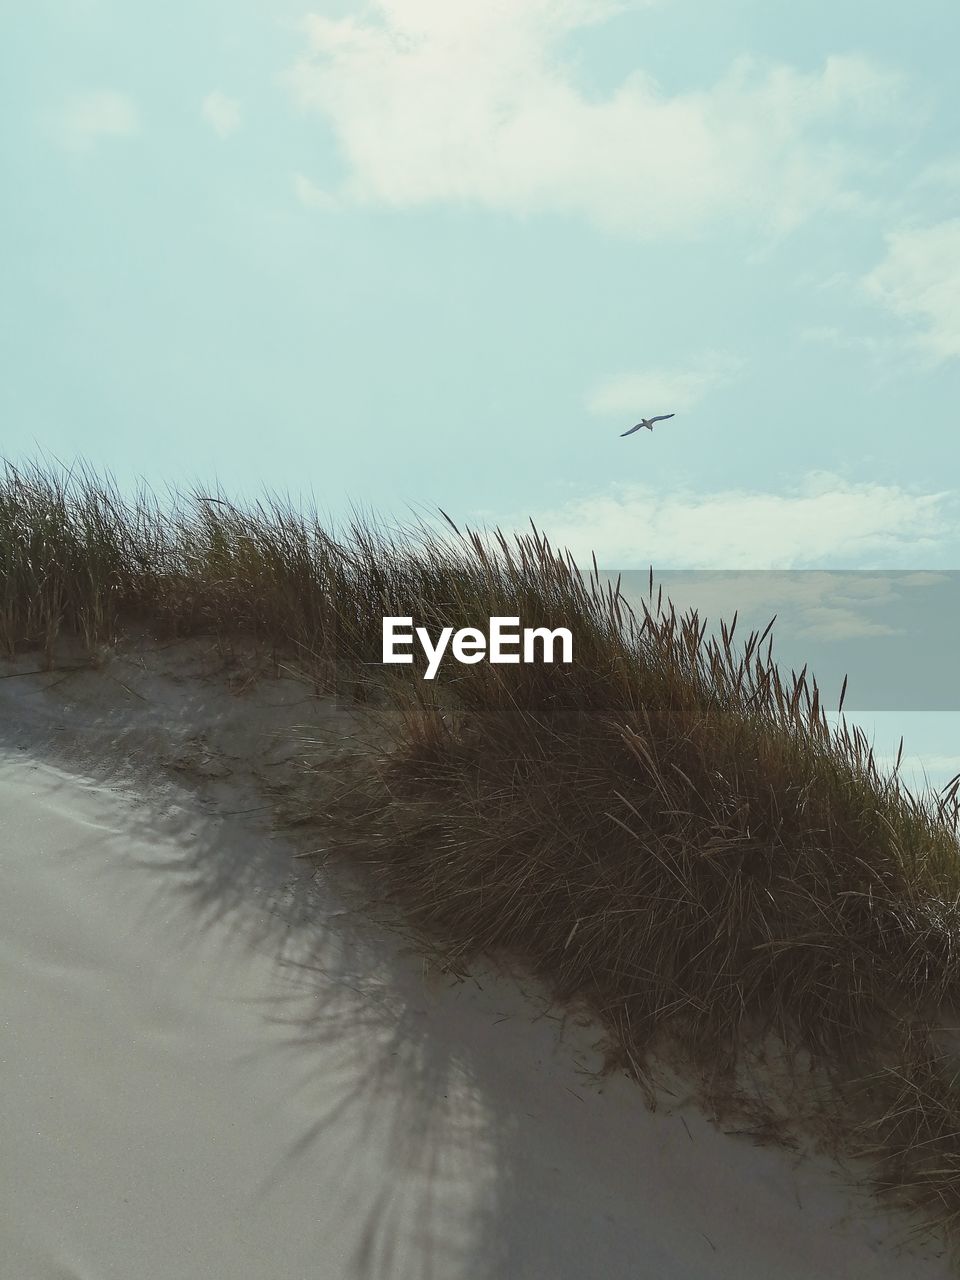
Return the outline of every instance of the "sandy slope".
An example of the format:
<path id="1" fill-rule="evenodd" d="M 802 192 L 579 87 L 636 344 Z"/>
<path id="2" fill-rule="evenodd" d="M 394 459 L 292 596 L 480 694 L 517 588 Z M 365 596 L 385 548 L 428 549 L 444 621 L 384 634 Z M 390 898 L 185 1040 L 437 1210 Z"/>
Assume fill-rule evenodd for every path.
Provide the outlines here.
<path id="1" fill-rule="evenodd" d="M 295 1277 L 463 1280 L 655 1280 L 946 1277 L 946 1260 L 895 1245 L 905 1226 L 848 1189 L 831 1166 L 720 1134 L 691 1107 L 647 1111 L 637 1088 L 619 1076 L 596 1083 L 581 1068 L 597 1064 L 592 1035 L 508 979 L 485 972 L 462 984 L 434 973 L 405 941 L 359 910 L 356 889 L 291 857 L 296 847 L 270 826 L 262 787 L 296 747 L 268 735 L 298 722 L 335 736 L 350 731 L 350 713 L 283 679 L 234 695 L 204 674 L 208 659 L 197 646 L 111 659 L 104 671 L 0 680 L 0 1274 L 13 1280 L 284 1280 Z"/>

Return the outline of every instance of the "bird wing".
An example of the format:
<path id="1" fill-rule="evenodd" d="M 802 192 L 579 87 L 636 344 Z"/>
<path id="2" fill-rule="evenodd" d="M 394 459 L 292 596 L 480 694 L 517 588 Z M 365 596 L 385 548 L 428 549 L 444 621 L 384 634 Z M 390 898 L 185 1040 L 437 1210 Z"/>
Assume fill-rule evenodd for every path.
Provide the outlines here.
<path id="1" fill-rule="evenodd" d="M 670 414 L 660 415 L 648 419 L 649 423 L 653 423 L 669 419 L 675 416 L 675 412 Z"/>
<path id="2" fill-rule="evenodd" d="M 639 430 L 644 424 L 643 423 L 639 423 L 623 433 L 621 433 L 621 438 L 628 436 Z"/>

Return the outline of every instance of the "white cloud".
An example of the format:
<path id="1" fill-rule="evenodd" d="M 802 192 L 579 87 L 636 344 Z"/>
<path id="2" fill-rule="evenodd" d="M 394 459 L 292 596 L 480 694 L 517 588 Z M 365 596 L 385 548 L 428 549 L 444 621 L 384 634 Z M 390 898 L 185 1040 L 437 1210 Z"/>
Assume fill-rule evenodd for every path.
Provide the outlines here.
<path id="1" fill-rule="evenodd" d="M 863 282 L 867 292 L 893 313 L 914 323 L 915 329 L 910 343 L 937 363 L 960 356 L 960 219 L 953 219 L 922 228 L 901 231 L 888 235 L 886 256 Z"/>
<path id="2" fill-rule="evenodd" d="M 888 621 L 907 593 L 950 580 L 939 574 L 857 570 L 756 572 L 749 570 L 686 572 L 669 584 L 669 597 L 680 610 L 695 606 L 703 617 L 728 617 L 733 597 L 741 616 L 753 614 L 752 626 L 759 619 L 761 629 L 775 612 L 778 617 L 777 635 L 782 635 L 785 626 L 791 636 L 825 642 L 900 634 L 902 630 Z"/>
<path id="3" fill-rule="evenodd" d="M 851 333 L 837 326 L 808 326 L 800 330 L 799 336 L 804 342 L 826 345 L 844 350 L 858 351 L 886 361 L 900 351 L 900 344 L 890 338 L 871 335 Z"/>
<path id="4" fill-rule="evenodd" d="M 858 332 L 832 325 L 804 327 L 798 335 L 803 342 L 844 352 L 853 352 L 870 362 L 871 376 L 878 387 L 895 381 L 906 373 L 915 373 L 917 361 L 915 351 L 905 347 L 902 336 L 888 333 L 882 335 Z"/>
<path id="5" fill-rule="evenodd" d="M 687 369 L 652 369 L 617 375 L 605 381 L 594 389 L 587 398 L 587 408 L 593 414 L 635 414 L 646 416 L 664 411 L 682 411 L 692 409 L 713 389 L 731 383 L 743 366 L 739 360 L 717 353 L 712 353 Z"/>
<path id="6" fill-rule="evenodd" d="M 203 119 L 220 138 L 227 138 L 237 130 L 241 123 L 241 111 L 239 102 L 216 90 L 209 93 L 204 99 L 201 105 L 201 114 Z"/>
<path id="7" fill-rule="evenodd" d="M 294 192 L 299 202 L 307 208 L 328 209 L 335 207 L 337 201 L 335 197 L 301 173 L 294 173 L 293 178 Z"/>
<path id="8" fill-rule="evenodd" d="M 960 756 L 936 753 L 913 753 L 902 755 L 898 772 L 899 776 L 914 794 L 941 792 L 960 772 Z M 897 762 L 897 753 L 882 753 L 875 757 L 878 768 L 885 773 L 892 773 Z"/>
<path id="9" fill-rule="evenodd" d="M 564 65 L 558 44 L 578 29 L 623 7 L 583 0 L 374 0 L 367 17 L 334 19 L 313 15 L 304 24 L 310 48 L 286 77 L 300 106 L 325 116 L 338 140 L 347 168 L 343 194 L 353 200 L 401 207 L 433 202 L 470 203 L 520 214 L 545 211 L 580 215 L 607 229 L 634 236 L 695 235 L 708 222 L 736 217 L 774 232 L 790 228 L 817 209 L 849 203 L 854 198 L 847 184 L 861 162 L 839 139 L 842 127 L 889 116 L 896 108 L 898 79 L 861 57 L 830 57 L 819 71 L 808 73 L 741 59 L 712 87 L 666 95 L 646 72 L 637 69 L 603 100 L 583 94 Z"/>
<path id="10" fill-rule="evenodd" d="M 912 181 L 911 186 L 918 189 L 931 188 L 935 189 L 940 188 L 954 189 L 960 186 L 960 159 L 953 158 L 939 160 L 924 167 Z"/>
<path id="11" fill-rule="evenodd" d="M 756 572 L 751 569 L 677 571 L 658 570 L 654 582 L 655 592 L 659 585 L 680 614 L 694 607 L 703 620 L 729 619 L 736 607 L 744 634 L 752 628 L 761 631 L 776 613 L 774 650 L 783 636 L 822 643 L 902 634 L 902 628 L 890 625 L 907 595 L 934 580 L 944 583 L 945 575 L 857 570 Z M 647 573 L 640 573 L 640 589 L 628 574 L 620 586 L 625 598 L 637 609 L 648 597 Z"/>
<path id="12" fill-rule="evenodd" d="M 93 146 L 99 139 L 109 137 L 129 137 L 138 133 L 140 128 L 139 111 L 130 96 L 111 90 L 97 90 L 78 95 L 68 101 L 59 113 L 55 122 L 57 135 L 64 146 L 73 151 L 84 151 Z"/>
<path id="13" fill-rule="evenodd" d="M 579 565 L 589 565 L 592 551 L 602 565 L 623 568 L 638 567 L 724 569 L 780 569 L 840 565 L 845 567 L 890 566 L 918 559 L 941 546 L 956 530 L 955 497 L 949 493 L 918 493 L 896 485 L 846 482 L 830 474 L 811 474 L 795 491 L 784 493 L 732 490 L 713 493 L 679 492 L 667 494 L 645 485 L 615 485 L 606 491 L 533 516 L 535 523 L 547 533 L 553 544 L 570 549 Z"/>

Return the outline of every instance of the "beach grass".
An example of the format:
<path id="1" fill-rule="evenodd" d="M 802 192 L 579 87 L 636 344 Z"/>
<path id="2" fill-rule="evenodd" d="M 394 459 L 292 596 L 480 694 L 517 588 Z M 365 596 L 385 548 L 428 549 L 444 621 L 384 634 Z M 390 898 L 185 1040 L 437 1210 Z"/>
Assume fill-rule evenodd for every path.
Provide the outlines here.
<path id="1" fill-rule="evenodd" d="M 778 670 L 770 630 L 737 637 L 735 616 L 713 636 L 694 610 L 681 615 L 649 585 L 647 601 L 632 605 L 596 568 L 584 574 L 536 528 L 514 535 L 463 530 L 447 517 L 398 529 L 361 515 L 331 530 L 313 512 L 279 499 L 243 506 L 215 493 L 127 495 L 91 470 L 8 464 L 0 480 L 0 645 L 8 656 L 35 647 L 53 665 L 60 638 L 77 638 L 92 652 L 120 641 L 134 623 L 170 637 L 204 634 L 254 644 L 310 672 L 319 685 L 375 697 L 383 737 L 365 761 L 361 803 L 352 780 L 343 843 L 412 922 L 439 941 L 453 965 L 487 953 L 507 955 L 541 976 L 560 996 L 584 1003 L 607 1029 L 613 1060 L 647 1081 L 652 1057 L 669 1051 L 674 1065 L 733 1087 L 740 1061 L 774 1038 L 790 1062 L 807 1064 L 817 1080 L 817 1135 L 839 1152 L 872 1159 L 878 1186 L 956 1225 L 960 1220 L 960 1062 L 949 1033 L 960 982 L 960 850 L 957 779 L 939 794 L 916 795 L 877 763 L 864 733 L 842 720 L 832 725 L 813 676 Z M 430 630 L 484 625 L 491 616 L 518 616 L 524 626 L 569 627 L 576 657 L 571 665 L 446 665 L 429 685 L 415 667 L 380 665 L 383 616 L 404 615 Z"/>

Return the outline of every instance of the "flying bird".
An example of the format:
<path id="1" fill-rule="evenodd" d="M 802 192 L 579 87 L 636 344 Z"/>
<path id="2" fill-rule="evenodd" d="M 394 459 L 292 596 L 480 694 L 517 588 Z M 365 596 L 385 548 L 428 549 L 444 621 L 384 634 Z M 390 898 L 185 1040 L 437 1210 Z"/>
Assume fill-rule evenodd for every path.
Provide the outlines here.
<path id="1" fill-rule="evenodd" d="M 672 413 L 644 419 L 623 433 L 621 433 L 621 438 L 630 435 L 644 427 L 652 432 L 654 423 L 672 418 L 676 414 Z"/>

